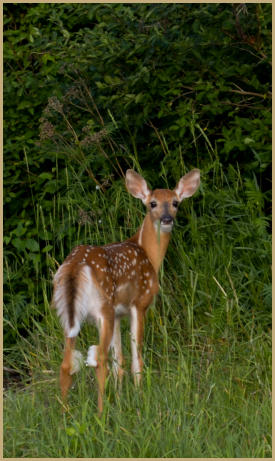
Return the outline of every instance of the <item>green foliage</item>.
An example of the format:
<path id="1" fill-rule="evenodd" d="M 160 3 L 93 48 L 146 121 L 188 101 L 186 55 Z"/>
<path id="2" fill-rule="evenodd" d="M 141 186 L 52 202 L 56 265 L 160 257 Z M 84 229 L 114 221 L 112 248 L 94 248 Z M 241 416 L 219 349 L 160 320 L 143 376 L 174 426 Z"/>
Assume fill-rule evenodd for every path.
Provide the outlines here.
<path id="1" fill-rule="evenodd" d="M 4 168 L 5 242 L 10 266 L 24 256 L 35 269 L 40 263 L 44 269 L 43 254 L 55 246 L 55 229 L 59 228 L 57 212 L 53 210 L 59 196 L 65 196 L 73 167 L 73 188 L 80 181 L 79 189 L 88 190 L 94 182 L 104 190 L 121 178 L 127 167 L 141 168 L 153 186 L 159 184 L 161 174 L 171 184 L 187 169 L 195 166 L 210 174 L 217 154 L 225 172 L 237 164 L 246 181 L 249 206 L 254 206 L 253 183 L 257 183 L 261 212 L 258 227 L 270 225 L 264 215 L 270 215 L 271 156 L 270 151 L 271 124 L 270 83 L 271 30 L 271 6 L 267 4 L 232 5 L 186 4 L 139 5 L 53 4 L 6 4 L 4 8 L 4 98 L 5 120 Z M 72 229 L 64 227 L 70 242 Z M 45 221 L 41 223 L 41 205 Z M 27 277 L 36 277 L 33 269 Z"/>
<path id="2" fill-rule="evenodd" d="M 142 172 L 152 187 L 173 187 L 179 177 L 195 166 L 202 170 L 202 182 L 199 194 L 181 205 L 175 229 L 161 275 L 161 294 L 150 312 L 146 336 L 148 366 L 146 384 L 150 388 L 152 372 L 161 376 L 161 395 L 154 387 L 155 407 L 150 399 L 133 406 L 131 388 L 127 389 L 120 426 L 140 427 L 139 420 L 130 417 L 131 409 L 141 404 L 149 429 L 158 417 L 170 428 L 165 439 L 160 429 L 156 434 L 156 444 L 142 432 L 130 443 L 126 432 L 116 456 L 232 456 L 270 456 L 270 445 L 267 422 L 260 439 L 256 439 L 262 422 L 255 415 L 262 394 L 265 417 L 268 422 L 269 390 L 268 363 L 271 293 L 271 239 L 270 235 L 271 189 L 271 4 L 43 4 L 4 4 L 4 245 L 4 339 L 6 364 L 26 377 L 43 382 L 42 369 L 57 371 L 62 347 L 60 328 L 49 308 L 52 276 L 68 252 L 78 243 L 101 244 L 130 237 L 140 224 L 145 210 L 124 189 L 124 172 L 129 167 Z M 59 421 L 55 420 L 61 449 L 54 453 L 55 441 L 41 425 L 45 400 L 41 399 L 34 427 L 44 430 L 45 446 L 38 444 L 40 451 L 30 452 L 24 440 L 11 435 L 6 456 L 86 456 L 110 455 L 111 439 L 106 439 L 107 427 L 79 412 L 60 430 Z M 7 415 L 22 414 L 34 406 L 34 394 L 13 400 L 13 391 L 7 401 Z M 167 416 L 166 406 L 176 402 L 179 389 L 184 389 L 185 407 Z M 210 349 L 217 360 L 206 364 L 206 382 L 201 381 L 203 352 Z M 118 438 L 116 403 L 112 403 L 106 416 Z M 224 395 L 234 396 L 227 401 L 223 422 L 218 418 Z M 87 389 L 83 383 L 80 408 L 87 409 Z M 227 372 L 226 384 L 218 383 L 219 367 Z M 90 333 L 85 330 L 81 339 L 83 348 L 91 342 Z M 86 428 L 95 426 L 92 454 L 89 447 L 90 435 Z M 177 452 L 172 434 L 178 420 Z M 192 435 L 196 427 L 203 441 L 200 445 Z M 17 435 L 17 429 L 9 418 L 8 430 Z M 235 413 L 245 401 L 247 405 L 244 415 Z M 212 404 L 213 382 L 218 390 Z M 85 438 L 82 452 L 79 443 L 80 437 Z M 187 447 L 181 444 L 188 439 L 192 440 Z M 234 382 L 235 372 L 241 381 Z M 234 432 L 234 420 L 239 424 Z M 224 446 L 224 434 L 229 434 Z"/>
<path id="3" fill-rule="evenodd" d="M 94 372 L 85 366 L 74 379 L 75 383 L 69 398 L 69 411 L 62 416 L 57 377 L 63 345 L 63 336 L 54 312 L 50 311 L 46 279 L 43 284 L 45 315 L 43 324 L 36 322 L 28 340 L 21 341 L 17 346 L 27 365 L 21 384 L 23 390 L 6 389 L 4 402 L 5 420 L 4 443 L 6 457 L 120 457 L 269 457 L 271 453 L 271 334 L 267 318 L 264 322 L 262 297 L 269 293 L 261 282 L 268 276 L 255 271 L 250 261 L 253 251 L 243 247 L 228 247 L 225 234 L 218 230 L 220 219 L 213 213 L 208 222 L 197 221 L 193 208 L 189 206 L 191 229 L 177 228 L 177 236 L 169 250 L 167 262 L 169 269 L 160 274 L 161 296 L 148 312 L 144 350 L 145 365 L 143 386 L 140 392 L 135 389 L 129 372 L 125 374 L 122 392 L 116 394 L 112 374 L 108 380 L 104 413 L 101 420 L 96 416 L 96 384 Z M 77 348 L 86 356 L 87 345 L 97 342 L 96 330 L 85 324 L 78 339 Z M 126 371 L 130 370 L 130 341 L 128 321 L 122 321 L 122 331 Z M 110 236 L 103 235 L 106 225 L 96 234 L 99 241 Z M 132 208 L 130 218 L 130 225 L 135 221 L 135 215 L 140 210 Z M 19 362 L 9 356 L 9 367 Z M 102 216 L 103 222 L 109 222 L 107 213 Z M 225 212 L 226 206 L 216 200 Z M 197 238 L 202 234 L 204 245 Z M 190 241 L 195 230 L 194 242 Z M 255 247 L 258 257 L 260 248 Z"/>
<path id="4" fill-rule="evenodd" d="M 70 396 L 70 409 L 66 415 L 61 415 L 55 376 L 55 370 L 57 362 L 56 344 L 46 337 L 47 349 L 44 343 L 43 333 L 40 334 L 40 346 L 43 351 L 43 358 L 35 351 L 33 361 L 44 373 L 26 388 L 15 395 L 11 390 L 5 393 L 5 419 L 4 456 L 9 457 L 97 458 L 102 457 L 134 458 L 145 457 L 194 458 L 198 457 L 225 458 L 265 458 L 271 456 L 271 423 L 270 386 L 265 377 L 266 370 L 261 369 L 264 360 L 270 368 L 271 364 L 267 359 L 268 355 L 267 336 L 258 332 L 249 341 L 242 343 L 233 341 L 213 342 L 201 337 L 196 339 L 196 347 L 171 338 L 168 350 L 163 347 L 146 350 L 146 359 L 150 366 L 146 366 L 142 393 L 136 391 L 129 376 L 125 376 L 123 390 L 120 395 L 115 393 L 113 380 L 109 379 L 105 410 L 101 420 L 96 416 L 95 379 L 91 370 L 85 368 L 75 380 L 75 387 Z M 178 353 L 177 361 L 172 362 L 173 348 Z M 49 364 L 53 361 L 55 356 L 54 370 Z M 158 317 L 153 324 L 157 330 Z M 166 331 L 163 324 L 162 336 Z M 258 391 L 254 392 L 256 382 Z"/>

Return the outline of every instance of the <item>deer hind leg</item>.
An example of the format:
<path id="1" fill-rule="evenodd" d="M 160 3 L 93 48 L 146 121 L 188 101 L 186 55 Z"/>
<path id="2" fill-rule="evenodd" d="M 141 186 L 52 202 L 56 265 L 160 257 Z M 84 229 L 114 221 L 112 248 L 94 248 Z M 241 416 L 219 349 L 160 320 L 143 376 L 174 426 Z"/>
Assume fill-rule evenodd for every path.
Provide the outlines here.
<path id="1" fill-rule="evenodd" d="M 64 403 L 66 403 L 68 390 L 71 386 L 72 382 L 72 359 L 74 350 L 75 342 L 75 338 L 66 338 L 64 354 L 62 363 L 60 369 L 60 383 L 62 399 Z"/>
<path id="2" fill-rule="evenodd" d="M 131 341 L 132 363 L 132 372 L 134 379 L 135 386 L 139 386 L 141 383 L 142 374 L 143 366 L 142 351 L 142 347 L 144 327 L 144 311 L 136 309 L 136 306 L 132 306 L 131 311 Z"/>
<path id="3" fill-rule="evenodd" d="M 114 319 L 113 315 L 103 317 L 100 332 L 100 342 L 97 348 L 97 362 L 96 373 L 98 384 L 98 412 L 100 416 L 103 409 L 103 400 L 105 388 L 105 383 L 107 375 L 107 365 L 108 353 L 110 346 L 113 334 L 114 326 Z"/>
<path id="4" fill-rule="evenodd" d="M 124 360 L 122 352 L 121 338 L 120 325 L 120 318 L 116 317 L 114 321 L 114 330 L 111 345 L 112 349 L 113 363 L 113 372 L 116 388 L 117 386 L 117 382 L 119 385 L 119 390 L 121 390 L 123 376 L 124 372 L 123 367 Z"/>
<path id="5" fill-rule="evenodd" d="M 65 404 L 66 402 L 68 391 L 71 386 L 72 382 L 72 375 L 80 370 L 83 362 L 83 358 L 81 352 L 74 349 L 75 345 L 76 337 L 66 338 L 64 354 L 62 363 L 60 369 L 60 383 L 62 399 Z"/>

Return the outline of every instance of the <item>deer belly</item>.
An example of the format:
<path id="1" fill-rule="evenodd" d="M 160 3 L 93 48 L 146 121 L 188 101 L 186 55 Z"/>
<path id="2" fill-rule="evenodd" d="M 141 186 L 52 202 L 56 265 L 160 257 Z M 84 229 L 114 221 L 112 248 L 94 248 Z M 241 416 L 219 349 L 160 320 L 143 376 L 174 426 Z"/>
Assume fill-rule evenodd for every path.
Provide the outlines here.
<path id="1" fill-rule="evenodd" d="M 134 298 L 136 294 L 136 292 L 135 288 L 132 283 L 127 282 L 119 285 L 116 290 L 115 294 L 114 303 L 114 308 L 116 317 L 128 315 L 130 314 L 130 307 Z"/>

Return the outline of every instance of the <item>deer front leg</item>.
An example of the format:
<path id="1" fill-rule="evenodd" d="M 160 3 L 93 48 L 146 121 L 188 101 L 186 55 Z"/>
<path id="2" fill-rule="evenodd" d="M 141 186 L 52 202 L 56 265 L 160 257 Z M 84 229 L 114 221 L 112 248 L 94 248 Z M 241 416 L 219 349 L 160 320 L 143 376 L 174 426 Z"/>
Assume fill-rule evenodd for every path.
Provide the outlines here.
<path id="1" fill-rule="evenodd" d="M 114 330 L 111 345 L 112 349 L 113 361 L 113 373 L 115 381 L 115 385 L 117 386 L 117 381 L 119 385 L 119 390 L 121 390 L 123 374 L 124 374 L 123 365 L 124 360 L 123 358 L 121 341 L 120 322 L 120 318 L 116 316 L 114 323 Z"/>
<path id="2" fill-rule="evenodd" d="M 142 353 L 142 348 L 144 325 L 144 311 L 138 310 L 136 306 L 131 307 L 131 340 L 132 362 L 132 372 L 134 379 L 135 386 L 139 386 L 141 382 L 143 366 Z"/>
<path id="3" fill-rule="evenodd" d="M 107 316 L 103 319 L 100 334 L 100 343 L 97 349 L 97 365 L 96 372 L 98 384 L 98 412 L 101 416 L 103 409 L 103 399 L 105 387 L 105 383 L 107 375 L 107 365 L 108 353 L 111 341 L 113 335 L 114 323 L 114 318 L 110 316 L 108 318 Z"/>

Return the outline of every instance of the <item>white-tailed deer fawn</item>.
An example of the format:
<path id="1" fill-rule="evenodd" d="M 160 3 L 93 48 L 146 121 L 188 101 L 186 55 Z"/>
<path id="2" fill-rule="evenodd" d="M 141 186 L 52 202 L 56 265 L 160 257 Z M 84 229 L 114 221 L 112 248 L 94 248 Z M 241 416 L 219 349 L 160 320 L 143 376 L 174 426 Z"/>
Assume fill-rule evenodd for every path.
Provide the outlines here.
<path id="1" fill-rule="evenodd" d="M 178 206 L 183 199 L 192 196 L 200 185 L 200 173 L 198 169 L 194 169 L 181 178 L 173 191 L 165 189 L 150 190 L 145 180 L 133 170 L 126 170 L 126 187 L 133 196 L 142 200 L 148 211 L 141 226 L 135 235 L 124 242 L 108 244 L 100 247 L 88 245 L 81 245 L 73 249 L 58 270 L 54 278 L 54 288 L 53 301 L 65 332 L 65 349 L 60 371 L 60 382 L 63 401 L 66 401 L 67 392 L 72 382 L 72 374 L 78 370 L 82 354 L 74 349 L 75 341 L 84 320 L 92 320 L 99 329 L 99 345 L 89 347 L 86 364 L 95 368 L 98 382 L 98 410 L 101 414 L 103 407 L 103 398 L 107 369 L 108 350 L 111 346 L 113 353 L 113 369 L 115 377 L 121 383 L 123 372 L 123 360 L 120 331 L 120 321 L 122 316 L 130 316 L 131 332 L 132 369 L 136 386 L 140 381 L 143 364 L 141 352 L 143 337 L 145 312 L 158 291 L 158 272 L 166 252 Z"/>

